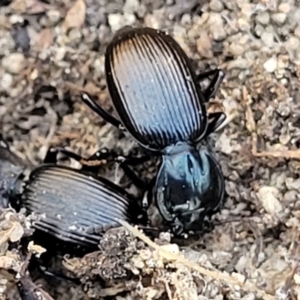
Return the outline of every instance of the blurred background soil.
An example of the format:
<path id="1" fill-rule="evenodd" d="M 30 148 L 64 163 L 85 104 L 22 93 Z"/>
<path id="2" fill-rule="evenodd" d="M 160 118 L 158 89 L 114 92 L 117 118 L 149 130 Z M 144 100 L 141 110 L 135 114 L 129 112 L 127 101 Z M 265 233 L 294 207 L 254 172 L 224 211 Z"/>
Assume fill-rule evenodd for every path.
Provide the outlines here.
<path id="1" fill-rule="evenodd" d="M 157 241 L 177 255 L 183 256 L 194 265 L 213 272 L 205 274 L 185 262 L 159 256 L 157 251 L 122 229 L 109 233 L 103 238 L 101 250 L 82 259 L 75 259 L 66 263 L 66 268 L 73 271 L 73 276 L 82 281 L 81 285 L 62 279 L 54 281 L 45 275 L 35 276 L 34 281 L 55 300 L 74 299 L 101 299 L 106 296 L 117 299 L 300 299 L 299 233 L 300 204 L 299 200 L 300 176 L 300 96 L 299 92 L 300 58 L 300 2 L 296 0 L 229 0 L 166 0 L 0 0 L 0 127 L 13 152 L 34 165 L 41 163 L 49 146 L 62 146 L 88 157 L 101 147 L 108 147 L 126 155 L 142 151 L 132 139 L 106 123 L 81 102 L 79 94 L 85 90 L 96 97 L 99 104 L 109 111 L 113 110 L 106 88 L 104 72 L 104 52 L 115 31 L 126 25 L 147 26 L 165 30 L 176 39 L 192 60 L 197 72 L 218 67 L 225 70 L 226 77 L 209 109 L 226 111 L 229 121 L 225 127 L 211 136 L 210 142 L 221 165 L 226 179 L 226 202 L 222 212 L 215 216 L 216 227 L 213 231 L 179 247 L 173 243 L 169 244 L 168 234 Z M 29 222 L 22 213 L 4 212 L 0 217 L 0 299 L 20 299 L 14 281 L 23 261 L 16 250 L 8 249 L 9 240 L 18 241 L 22 235 L 30 235 Z M 140 166 L 137 170 L 150 180 L 155 171 L 155 162 L 152 167 Z M 113 181 L 119 182 L 122 171 L 113 169 L 108 175 Z"/>

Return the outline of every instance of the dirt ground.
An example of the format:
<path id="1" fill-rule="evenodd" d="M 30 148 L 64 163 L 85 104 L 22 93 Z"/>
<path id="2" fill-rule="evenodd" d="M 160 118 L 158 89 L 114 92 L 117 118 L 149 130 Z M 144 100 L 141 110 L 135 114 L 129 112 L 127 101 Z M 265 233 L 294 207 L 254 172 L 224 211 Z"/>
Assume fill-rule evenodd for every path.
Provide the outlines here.
<path id="1" fill-rule="evenodd" d="M 68 276 L 80 280 L 81 284 L 65 279 L 56 279 L 43 274 L 32 276 L 34 283 L 44 290 L 39 299 L 125 299 L 202 299 L 300 299 L 299 233 L 300 204 L 299 199 L 300 177 L 300 95 L 299 91 L 300 61 L 300 2 L 296 0 L 281 1 L 277 0 L 211 0 L 152 0 L 0 0 L 0 121 L 1 131 L 14 152 L 34 165 L 40 164 L 50 146 L 63 146 L 86 157 L 104 146 L 126 154 L 142 151 L 134 141 L 105 122 L 80 101 L 80 92 L 86 91 L 98 98 L 98 103 L 112 113 L 112 106 L 107 93 L 104 75 L 104 52 L 115 31 L 126 25 L 147 26 L 165 30 L 177 40 L 192 60 L 198 72 L 217 67 L 225 69 L 226 77 L 209 109 L 223 109 L 229 118 L 226 126 L 211 136 L 210 142 L 221 165 L 226 181 L 226 203 L 221 212 L 215 216 L 215 227 L 213 231 L 180 246 L 170 241 L 168 234 L 162 234 L 155 244 L 131 229 L 127 231 L 123 228 L 108 232 L 101 242 L 101 250 L 83 257 L 64 260 L 64 271 L 68 270 Z M 20 299 L 15 283 L 25 261 L 17 246 L 8 248 L 9 241 L 17 242 L 22 236 L 30 235 L 30 220 L 21 213 L 4 211 L 0 217 L 0 299 Z M 141 166 L 137 170 L 150 180 L 155 168 Z M 111 169 L 106 175 L 116 182 L 120 182 L 120 170 Z"/>

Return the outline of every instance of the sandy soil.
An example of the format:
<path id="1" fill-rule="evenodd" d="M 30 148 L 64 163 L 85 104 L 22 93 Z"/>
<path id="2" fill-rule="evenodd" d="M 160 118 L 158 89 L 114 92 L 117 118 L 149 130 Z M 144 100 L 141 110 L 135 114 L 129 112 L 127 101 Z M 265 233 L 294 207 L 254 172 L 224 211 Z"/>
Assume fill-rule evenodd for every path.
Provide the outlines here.
<path id="1" fill-rule="evenodd" d="M 62 146 L 79 153 L 86 157 L 104 146 L 126 154 L 142 152 L 134 141 L 102 120 L 80 101 L 80 92 L 86 91 L 98 98 L 98 103 L 111 112 L 112 108 L 105 84 L 103 60 L 104 51 L 114 32 L 125 25 L 141 25 L 166 30 L 177 40 L 192 60 L 197 71 L 218 67 L 226 70 L 226 77 L 209 109 L 223 109 L 230 120 L 225 127 L 211 136 L 210 142 L 221 165 L 226 179 L 226 202 L 222 212 L 215 216 L 215 230 L 183 245 L 169 242 L 169 234 L 164 234 L 153 244 L 143 236 L 137 237 L 138 233 L 121 228 L 107 233 L 100 243 L 101 250 L 81 258 L 65 260 L 63 269 L 69 276 L 80 280 L 81 284 L 64 279 L 56 279 L 33 271 L 32 280 L 46 292 L 37 299 L 102 299 L 109 296 L 113 299 L 279 299 L 300 299 L 299 239 L 300 135 L 299 67 L 300 63 L 300 1 L 258 0 L 207 1 L 139 0 L 61 0 L 0 0 L 0 121 L 1 131 L 15 153 L 32 164 L 38 166 L 50 146 Z M 0 299 L 20 299 L 15 282 L 25 263 L 17 244 L 9 247 L 9 240 L 17 242 L 23 236 L 30 235 L 30 219 L 23 214 L 4 211 L 0 218 Z M 150 180 L 155 171 L 155 162 L 135 169 Z M 114 166 L 104 174 L 117 183 L 123 180 L 123 173 Z"/>

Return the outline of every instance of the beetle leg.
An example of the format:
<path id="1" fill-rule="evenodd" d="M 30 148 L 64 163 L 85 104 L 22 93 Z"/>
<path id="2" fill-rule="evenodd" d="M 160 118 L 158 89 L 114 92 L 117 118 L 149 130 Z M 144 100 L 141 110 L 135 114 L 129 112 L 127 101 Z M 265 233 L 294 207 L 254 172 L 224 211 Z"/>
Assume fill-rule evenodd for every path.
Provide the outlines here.
<path id="1" fill-rule="evenodd" d="M 225 120 L 226 118 L 226 114 L 222 112 L 218 112 L 216 113 L 212 113 L 208 115 L 208 119 L 211 120 L 208 125 L 205 138 L 206 137 L 210 134 L 218 129 Z"/>
<path id="2" fill-rule="evenodd" d="M 137 188 L 144 190 L 146 190 L 148 186 L 147 182 L 146 182 L 139 177 L 131 168 L 126 165 L 121 163 L 120 166 L 123 170 L 126 175 L 127 175 Z"/>
<path id="3" fill-rule="evenodd" d="M 97 161 L 106 160 L 113 161 L 120 164 L 120 166 L 123 170 L 124 172 L 137 187 L 142 189 L 146 189 L 147 187 L 147 183 L 146 183 L 137 176 L 127 165 L 136 165 L 141 164 L 149 160 L 150 156 L 147 155 L 139 157 L 135 157 L 118 155 L 112 150 L 108 150 L 107 148 L 103 148 L 94 153 L 89 159 L 88 157 L 86 165 L 88 165 L 92 166 L 94 161 L 95 162 L 95 166 Z"/>
<path id="4" fill-rule="evenodd" d="M 156 181 L 156 177 L 153 177 L 150 181 L 148 185 L 148 189 L 146 191 L 142 200 L 142 206 L 144 209 L 148 209 L 150 206 L 153 200 L 153 189 Z"/>
<path id="5" fill-rule="evenodd" d="M 52 147 L 50 148 L 49 148 L 43 160 L 43 163 L 49 164 L 51 163 L 56 164 L 57 162 L 57 156 L 60 151 L 58 151 L 62 148 Z"/>
<path id="6" fill-rule="evenodd" d="M 5 139 L 4 139 L 2 134 L 0 134 L 0 147 L 4 148 L 9 150 L 9 146 Z"/>
<path id="7" fill-rule="evenodd" d="M 171 230 L 174 235 L 179 236 L 183 233 L 184 229 L 183 223 L 176 217 L 175 217 L 171 223 L 170 226 L 171 224 Z"/>
<path id="8" fill-rule="evenodd" d="M 86 160 L 88 162 L 85 164 L 93 165 L 93 161 L 100 161 L 102 160 L 113 161 L 120 164 L 120 165 L 124 165 L 124 164 L 133 166 L 141 164 L 151 159 L 149 155 L 145 155 L 140 157 L 136 157 L 119 155 L 115 152 L 113 150 L 109 150 L 106 148 L 101 148 L 90 157 Z"/>
<path id="9" fill-rule="evenodd" d="M 116 152 L 105 147 L 103 147 L 98 150 L 92 155 L 88 158 L 81 161 L 80 161 L 83 165 L 92 167 L 96 167 L 108 162 L 114 161 L 116 160 L 117 154 Z"/>
<path id="10" fill-rule="evenodd" d="M 208 232 L 212 231 L 214 228 L 215 227 L 211 219 L 211 216 L 206 215 L 203 220 L 203 226 L 204 230 L 206 230 Z"/>
<path id="11" fill-rule="evenodd" d="M 107 122 L 118 128 L 119 130 L 124 131 L 125 131 L 125 129 L 121 122 L 109 114 L 94 101 L 87 93 L 83 93 L 81 96 L 82 101 L 88 106 L 96 113 L 100 116 Z"/>
<path id="12" fill-rule="evenodd" d="M 115 158 L 115 161 L 121 164 L 125 164 L 133 166 L 136 165 L 141 164 L 145 162 L 150 160 L 150 156 L 148 155 L 146 155 L 139 157 L 124 156 L 120 155 Z"/>
<path id="13" fill-rule="evenodd" d="M 200 81 L 212 75 L 214 76 L 206 89 L 203 93 L 206 100 L 207 102 L 210 98 L 214 97 L 219 87 L 225 76 L 225 74 L 223 70 L 218 69 L 214 70 L 211 70 L 197 75 L 197 80 Z"/>
<path id="14" fill-rule="evenodd" d="M 60 147 L 53 147 L 48 150 L 48 151 L 43 161 L 45 163 L 57 163 L 57 155 L 60 153 L 69 157 L 79 162 L 84 166 L 89 167 L 97 167 L 106 163 L 107 159 L 110 154 L 110 152 L 107 148 L 103 148 L 99 150 L 93 155 L 89 158 L 86 159 L 82 157 L 82 156 L 78 154 Z"/>

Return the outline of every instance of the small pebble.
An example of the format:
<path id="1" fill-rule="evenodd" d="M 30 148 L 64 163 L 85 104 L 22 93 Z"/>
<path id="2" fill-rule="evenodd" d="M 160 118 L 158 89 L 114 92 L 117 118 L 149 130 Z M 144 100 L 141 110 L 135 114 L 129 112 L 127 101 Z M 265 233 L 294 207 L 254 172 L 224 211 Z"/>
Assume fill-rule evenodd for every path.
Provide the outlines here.
<path id="1" fill-rule="evenodd" d="M 289 50 L 298 50 L 300 45 L 300 42 L 299 38 L 292 36 L 290 36 L 288 40 L 285 43 L 286 48 Z"/>
<path id="2" fill-rule="evenodd" d="M 56 10 L 49 10 L 47 13 L 47 15 L 49 19 L 48 24 L 47 24 L 49 27 L 54 25 L 58 22 L 59 22 L 61 18 L 61 14 L 60 11 Z"/>
<path id="3" fill-rule="evenodd" d="M 288 134 L 281 134 L 279 138 L 279 142 L 283 145 L 287 145 L 290 141 L 291 140 L 291 136 Z"/>
<path id="4" fill-rule="evenodd" d="M 231 61 L 230 60 L 227 66 L 228 70 L 236 68 L 239 69 L 248 69 L 250 66 L 250 62 L 246 59 L 242 58 L 238 58 L 238 59 Z"/>
<path id="5" fill-rule="evenodd" d="M 277 58 L 274 56 L 272 57 L 266 61 L 263 65 L 264 69 L 269 73 L 271 73 L 275 71 L 277 67 Z"/>
<path id="6" fill-rule="evenodd" d="M 221 12 L 224 8 L 223 3 L 221 1 L 217 0 L 212 0 L 209 5 L 210 9 L 215 12 Z"/>
<path id="7" fill-rule="evenodd" d="M 5 73 L 5 75 L 4 73 L 0 79 L 0 84 L 1 88 L 5 90 L 11 87 L 11 86 L 13 82 L 13 78 L 11 74 Z"/>
<path id="8" fill-rule="evenodd" d="M 271 48 L 274 46 L 274 34 L 272 32 L 268 32 L 264 31 L 261 36 L 261 39 L 263 43 L 267 46 Z"/>
<path id="9" fill-rule="evenodd" d="M 4 106 L 0 106 L 0 116 L 4 116 L 6 114 L 7 110 L 8 109 Z"/>
<path id="10" fill-rule="evenodd" d="M 209 21 L 210 27 L 210 31 L 212 35 L 213 40 L 218 41 L 224 40 L 226 37 L 226 32 L 225 32 L 223 20 L 220 14 L 216 13 L 211 13 L 210 16 Z"/>
<path id="11" fill-rule="evenodd" d="M 265 25 L 269 24 L 270 20 L 270 16 L 268 12 L 264 11 L 266 12 L 263 12 L 259 13 L 256 17 L 256 21 L 261 24 L 264 25 Z"/>
<path id="12" fill-rule="evenodd" d="M 284 102 L 280 102 L 278 106 L 277 111 L 280 115 L 280 116 L 285 117 L 289 116 L 291 112 L 291 105 L 285 105 L 288 103 Z"/>
<path id="13" fill-rule="evenodd" d="M 295 274 L 293 278 L 296 285 L 300 285 L 300 275 L 296 274 Z"/>
<path id="14" fill-rule="evenodd" d="M 300 25 L 299 21 L 300 9 L 300 8 L 294 7 L 290 12 L 288 15 L 288 23 L 292 25 L 289 26 L 295 26 Z"/>
<path id="15" fill-rule="evenodd" d="M 23 54 L 21 53 L 13 53 L 8 56 L 2 59 L 2 64 L 3 68 L 7 70 L 9 72 L 15 74 L 19 73 L 25 66 L 25 58 Z"/>
<path id="16" fill-rule="evenodd" d="M 300 25 L 299 25 L 295 28 L 294 32 L 295 36 L 299 38 L 300 38 Z"/>
<path id="17" fill-rule="evenodd" d="M 108 21 L 110 28 L 111 26 L 112 31 L 116 31 L 121 28 L 120 22 L 121 24 L 122 15 L 117 13 L 115 14 L 110 14 L 108 17 Z"/>
<path id="18" fill-rule="evenodd" d="M 290 177 L 286 178 L 285 182 L 286 186 L 289 190 L 299 190 L 300 188 L 300 179 L 294 179 Z"/>
<path id="19" fill-rule="evenodd" d="M 277 188 L 269 186 L 262 186 L 256 194 L 266 212 L 272 215 L 273 215 L 282 211 L 284 209 L 283 208 L 279 200 L 278 201 L 279 196 L 279 192 Z"/>
<path id="20" fill-rule="evenodd" d="M 286 192 L 283 197 L 283 201 L 286 202 L 293 202 L 297 201 L 298 197 L 298 192 L 295 190 L 290 190 Z"/>
<path id="21" fill-rule="evenodd" d="M 200 37 L 197 39 L 196 44 L 198 53 L 202 56 L 206 58 L 211 58 L 213 57 L 212 46 L 212 42 L 206 31 L 204 31 L 200 33 Z"/>
<path id="22" fill-rule="evenodd" d="M 20 15 L 14 14 L 10 16 L 9 21 L 11 24 L 22 23 L 24 22 L 24 20 L 22 16 Z"/>
<path id="23" fill-rule="evenodd" d="M 273 14 L 271 18 L 272 18 L 272 19 L 277 25 L 281 25 L 286 21 L 287 15 L 288 14 L 282 13 L 276 13 L 274 14 Z"/>
<path id="24" fill-rule="evenodd" d="M 234 56 L 238 56 L 243 54 L 245 50 L 245 48 L 241 45 L 237 43 L 232 43 L 231 45 L 230 43 L 229 50 Z"/>
<path id="25" fill-rule="evenodd" d="M 109 26 L 110 26 L 112 31 L 115 32 L 120 29 L 124 26 L 128 26 L 133 25 L 133 24 L 136 20 L 136 19 L 135 15 L 131 14 L 123 14 L 125 15 L 120 14 L 116 13 L 118 14 L 111 14 L 108 16 L 108 20 Z"/>
<path id="26" fill-rule="evenodd" d="M 139 1 L 137 0 L 126 0 L 125 4 L 123 8 L 123 12 L 127 14 L 131 14 L 135 13 L 138 9 L 139 5 Z"/>
<path id="27" fill-rule="evenodd" d="M 257 24 L 254 29 L 255 34 L 259 37 L 261 37 L 261 36 L 264 31 L 264 27 L 262 25 L 258 24 Z"/>
<path id="28" fill-rule="evenodd" d="M 291 8 L 291 5 L 288 3 L 281 3 L 278 8 L 279 11 L 286 14 L 290 12 Z"/>
<path id="29" fill-rule="evenodd" d="M 181 19 L 181 25 L 185 26 L 187 25 L 191 25 L 192 23 L 191 16 L 188 14 L 184 14 Z"/>

